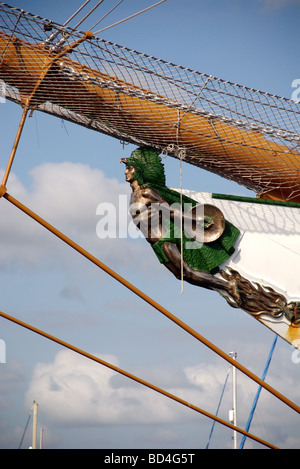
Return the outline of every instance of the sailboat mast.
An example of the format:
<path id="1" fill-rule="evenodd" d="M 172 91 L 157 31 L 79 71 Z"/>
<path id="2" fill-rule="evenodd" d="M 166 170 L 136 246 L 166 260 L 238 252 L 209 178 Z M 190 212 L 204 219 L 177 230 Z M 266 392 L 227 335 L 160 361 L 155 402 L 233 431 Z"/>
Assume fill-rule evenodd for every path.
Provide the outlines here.
<path id="1" fill-rule="evenodd" d="M 236 381 L 236 367 L 232 365 L 232 393 L 233 397 L 232 416 L 232 422 L 234 426 L 237 426 L 237 402 Z M 233 448 L 237 450 L 237 432 L 233 430 Z M 237 352 L 231 352 L 230 355 L 235 361 L 237 357 Z"/>
<path id="2" fill-rule="evenodd" d="M 33 421 L 32 440 L 32 449 L 36 449 L 37 447 L 37 413 L 38 405 L 36 401 L 34 401 L 33 404 Z"/>
<path id="3" fill-rule="evenodd" d="M 40 449 L 43 449 L 44 443 L 44 430 L 45 429 L 41 428 L 40 433 Z"/>

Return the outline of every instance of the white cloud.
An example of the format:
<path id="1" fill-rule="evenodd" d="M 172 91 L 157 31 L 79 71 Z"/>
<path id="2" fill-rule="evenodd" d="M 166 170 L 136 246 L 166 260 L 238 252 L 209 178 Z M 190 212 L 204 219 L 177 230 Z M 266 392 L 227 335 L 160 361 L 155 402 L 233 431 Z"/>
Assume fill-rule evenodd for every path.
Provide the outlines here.
<path id="1" fill-rule="evenodd" d="M 217 385 L 223 385 L 225 380 L 226 373 L 223 365 L 218 367 L 215 365 L 210 365 L 201 363 L 201 364 L 187 367 L 185 370 L 186 375 L 190 383 L 200 387 L 204 391 L 209 393 L 215 389 Z"/>
<path id="2" fill-rule="evenodd" d="M 58 353 L 52 363 L 39 363 L 35 367 L 30 385 L 27 394 L 27 405 L 36 399 L 45 412 L 58 422 L 65 425 L 75 424 L 88 426 L 101 423 L 110 424 L 165 423 L 191 419 L 195 416 L 195 412 L 187 411 L 185 407 L 127 378 L 121 376 L 108 368 L 104 367 L 68 350 L 64 350 Z M 161 385 L 160 370 L 151 370 L 149 381 L 192 404 L 214 413 L 225 379 L 226 371 L 223 364 L 217 365 L 207 365 L 203 363 L 195 366 L 186 367 L 183 372 L 168 370 L 168 378 L 169 386 L 165 383 Z M 113 355 L 100 356 L 104 360 L 119 366 L 118 359 Z M 229 410 L 231 393 L 225 397 L 225 408 Z M 177 380 L 178 372 L 182 380 Z"/>
<path id="3" fill-rule="evenodd" d="M 63 350 L 57 354 L 53 362 L 48 364 L 40 363 L 35 366 L 33 376 L 26 395 L 27 407 L 34 399 L 38 402 L 41 409 L 55 422 L 67 426 L 71 425 L 88 426 L 103 424 L 126 424 L 168 422 L 176 420 L 176 411 L 166 398 L 160 397 L 154 392 L 130 380 L 122 385 L 120 381 L 116 387 L 112 379 L 117 375 L 113 370 L 92 362 L 68 350 Z M 104 360 L 118 366 L 118 361 L 115 356 L 104 355 L 100 357 Z"/>
<path id="4" fill-rule="evenodd" d="M 91 427 L 97 425 L 123 425 L 156 424 L 163 425 L 199 421 L 199 414 L 127 378 L 121 376 L 108 368 L 93 362 L 69 350 L 61 350 L 51 363 L 40 363 L 36 365 L 26 396 L 26 407 L 30 406 L 34 399 L 38 402 L 43 414 L 50 418 L 53 424 L 64 426 Z M 227 370 L 223 363 L 215 364 L 200 363 L 180 370 L 181 384 L 173 378 L 179 371 L 173 371 L 174 376 L 170 380 L 175 386 L 160 386 L 167 391 L 214 414 L 219 401 Z M 251 432 L 280 447 L 297 447 L 299 440 L 298 430 L 289 435 L 289 429 L 297 428 L 297 416 L 274 398 L 270 398 L 269 393 L 262 391 L 259 403 L 250 431 Z M 253 398 L 257 389 L 257 384 L 249 382 L 246 386 L 244 380 L 238 377 L 238 426 L 243 428 L 248 418 Z M 228 421 L 228 411 L 233 403 L 230 377 L 218 416 Z M 114 355 L 101 355 L 102 359 L 119 367 L 119 360 Z M 143 378 L 159 386 L 159 378 L 151 371 L 151 378 Z M 256 444 L 248 439 L 247 448 Z"/>
<path id="5" fill-rule="evenodd" d="M 82 295 L 78 286 L 76 285 L 67 285 L 61 290 L 60 295 L 61 297 L 67 299 L 71 300 L 74 299 L 80 302 L 82 302 L 84 301 Z"/>
<path id="6" fill-rule="evenodd" d="M 139 250 L 140 243 L 127 243 L 127 239 L 98 239 L 96 229 L 99 218 L 96 213 L 97 206 L 101 203 L 109 203 L 119 211 L 119 196 L 127 197 L 129 203 L 130 188 L 127 183 L 121 183 L 116 179 L 108 179 L 100 169 L 92 169 L 89 165 L 69 162 L 62 163 L 45 163 L 32 169 L 29 173 L 33 182 L 28 190 L 13 173 L 9 176 L 8 193 L 17 199 L 66 235 L 105 262 L 108 258 L 114 263 L 128 262 L 133 252 Z M 0 257 L 0 262 L 2 269 L 12 269 L 16 264 L 25 267 L 40 267 L 41 260 L 51 262 L 53 257 L 63 259 L 69 248 L 46 230 L 21 212 L 5 200 L 1 200 L 0 211 L 1 219 L 6 221 L 1 224 L 0 231 L 2 246 Z"/>
<path id="7" fill-rule="evenodd" d="M 14 360 L 9 360 L 9 365 L 6 363 L 1 365 L 0 395 L 0 409 L 1 411 L 6 408 L 10 408 L 12 405 L 11 401 L 13 393 L 20 390 L 22 387 L 22 383 L 24 379 L 24 369 L 21 362 Z"/>
<path id="8" fill-rule="evenodd" d="M 69 350 L 64 350 L 59 352 L 51 363 L 40 363 L 36 365 L 33 374 L 26 396 L 26 406 L 36 400 L 45 415 L 49 417 L 57 424 L 65 426 L 75 425 L 82 426 L 105 425 L 161 424 L 172 423 L 193 420 L 199 414 L 150 389 L 116 373 L 102 365 L 93 362 Z M 198 366 L 186 368 L 185 373 L 180 373 L 182 380 L 181 384 L 177 382 L 176 388 L 171 386 L 160 386 L 165 390 L 195 405 L 205 408 L 212 407 L 211 411 L 215 411 L 215 407 L 224 379 L 224 367 L 207 367 L 202 364 Z M 101 355 L 102 359 L 119 367 L 118 359 L 111 355 Z M 153 373 L 149 381 L 159 386 L 159 369 L 156 378 Z M 177 371 L 173 372 L 174 376 L 169 380 L 175 384 Z M 193 378 L 201 372 L 200 381 Z M 206 384 L 208 376 L 211 383 Z"/>

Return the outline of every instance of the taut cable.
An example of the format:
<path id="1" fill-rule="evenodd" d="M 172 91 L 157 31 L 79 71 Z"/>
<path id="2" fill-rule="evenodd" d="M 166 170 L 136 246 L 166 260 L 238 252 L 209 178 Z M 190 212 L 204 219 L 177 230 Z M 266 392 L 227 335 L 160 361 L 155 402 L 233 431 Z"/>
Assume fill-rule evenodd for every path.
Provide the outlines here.
<path id="1" fill-rule="evenodd" d="M 184 400 L 179 397 L 164 390 L 110 363 L 105 361 L 100 358 L 82 350 L 64 341 L 30 325 L 0 311 L 0 316 L 13 322 L 52 341 L 104 366 L 111 369 L 116 372 L 145 386 L 199 413 L 207 417 L 248 437 L 272 449 L 277 449 L 279 448 L 242 429 L 233 425 L 218 417 Z"/>
<path id="2" fill-rule="evenodd" d="M 210 349 L 242 372 L 287 405 L 300 414 L 300 407 L 298 406 L 254 374 L 242 365 L 205 338 L 159 304 L 114 271 L 103 263 L 98 259 L 58 230 L 20 202 L 6 192 L 3 197 L 44 227 L 71 247 L 126 287 L 149 304 L 202 343 Z"/>

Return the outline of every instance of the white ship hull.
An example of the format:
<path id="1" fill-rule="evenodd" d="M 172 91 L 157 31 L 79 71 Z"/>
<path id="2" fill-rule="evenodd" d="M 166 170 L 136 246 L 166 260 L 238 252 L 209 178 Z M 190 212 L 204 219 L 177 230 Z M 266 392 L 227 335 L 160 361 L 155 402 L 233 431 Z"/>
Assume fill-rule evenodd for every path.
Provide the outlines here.
<path id="1" fill-rule="evenodd" d="M 216 206 L 222 211 L 225 218 L 240 230 L 240 234 L 234 246 L 235 252 L 220 268 L 225 271 L 229 267 L 237 271 L 244 277 L 254 283 L 258 283 L 263 287 L 270 287 L 285 297 L 288 303 L 293 302 L 300 302 L 300 208 L 281 205 L 272 205 L 244 200 L 228 200 L 224 198 L 217 198 L 213 194 L 184 190 L 183 193 L 202 204 L 211 204 Z M 284 316 L 277 318 L 266 315 L 260 315 L 255 317 L 265 325 L 296 347 L 300 349 L 300 327 L 293 326 L 288 318 Z"/>

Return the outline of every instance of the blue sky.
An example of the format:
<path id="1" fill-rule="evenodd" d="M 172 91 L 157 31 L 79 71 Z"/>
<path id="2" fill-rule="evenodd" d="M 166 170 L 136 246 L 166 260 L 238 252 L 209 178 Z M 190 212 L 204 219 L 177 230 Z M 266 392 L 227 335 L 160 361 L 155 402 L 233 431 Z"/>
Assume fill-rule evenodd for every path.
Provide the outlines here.
<path id="1" fill-rule="evenodd" d="M 226 363 L 145 303 L 7 203 L 1 199 L 0 208 L 2 218 L 0 262 L 2 310 L 81 348 L 119 365 L 122 368 L 211 412 L 215 412 L 228 367 Z M 26 122 L 7 187 L 8 191 L 166 308 L 226 352 L 236 351 L 240 362 L 258 375 L 262 374 L 274 334 L 241 311 L 230 308 L 218 294 L 187 285 L 181 295 L 180 283 L 159 264 L 144 239 L 99 239 L 96 234 L 97 217 L 96 208 L 101 201 L 117 204 L 119 194 L 129 194 L 120 158 L 128 156 L 135 147 L 123 145 L 117 140 L 41 113 L 35 113 Z M 44 428 L 46 446 L 52 448 L 204 448 L 213 422 L 127 380 L 5 320 L 0 318 L 0 337 L 6 343 L 6 363 L 1 363 L 0 400 L 0 448 L 17 448 L 34 399 L 39 403 L 39 425 Z M 103 38 L 159 58 L 244 85 L 290 98 L 293 91 L 292 81 L 300 77 L 298 44 L 300 1 L 284 0 L 222 1 L 168 0 L 157 7 L 125 23 L 103 32 Z M 300 448 L 300 435 L 297 415 L 263 390 L 251 431 L 281 448 Z M 267 379 L 269 383 L 295 401 L 299 403 L 299 365 L 292 360 L 293 347 L 279 339 Z M 251 193 L 244 188 L 217 176 L 183 164 L 183 187 L 194 190 L 245 195 Z M 17 0 L 12 5 L 63 24 L 83 2 L 78 0 L 44 2 Z M 5 168 L 21 115 L 21 108 L 10 102 L 0 105 L 1 170 Z M 238 425 L 244 427 L 257 388 L 238 372 Z M 103 23 L 103 28 L 154 3 L 146 0 L 125 0 Z M 231 431 L 216 424 L 211 447 L 231 448 Z M 178 187 L 180 179 L 179 162 L 168 157 L 164 160 L 168 185 Z M 106 0 L 81 29 L 88 29 L 116 3 Z M 227 420 L 231 402 L 231 387 L 226 392 L 220 416 Z M 31 437 L 29 429 L 22 447 L 29 447 Z M 247 442 L 248 448 L 257 447 L 253 442 Z"/>

